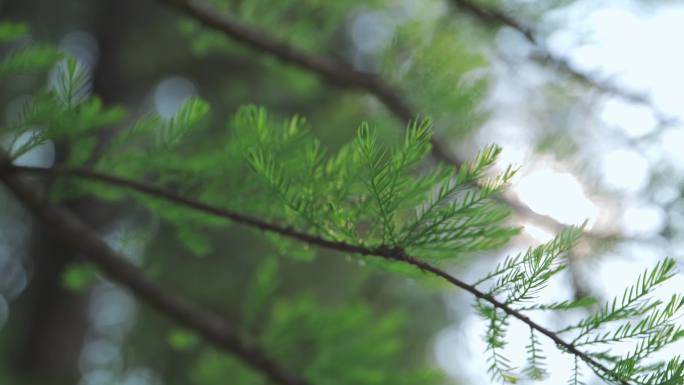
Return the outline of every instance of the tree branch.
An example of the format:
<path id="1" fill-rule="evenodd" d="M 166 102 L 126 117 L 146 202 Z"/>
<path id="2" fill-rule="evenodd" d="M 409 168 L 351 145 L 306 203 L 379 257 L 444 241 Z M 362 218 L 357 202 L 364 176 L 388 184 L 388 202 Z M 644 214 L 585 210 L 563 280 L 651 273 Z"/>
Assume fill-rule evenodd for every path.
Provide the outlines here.
<path id="1" fill-rule="evenodd" d="M 18 171 L 8 164 L 6 158 L 0 158 L 0 179 L 30 211 L 74 249 L 88 258 L 112 280 L 130 289 L 136 297 L 185 327 L 198 333 L 209 343 L 240 358 L 245 364 L 262 373 L 275 383 L 282 385 L 309 385 L 307 381 L 287 372 L 271 359 L 259 346 L 239 334 L 237 330 L 222 318 L 197 307 L 192 303 L 163 289 L 147 279 L 144 274 L 100 239 L 99 235 L 85 225 L 71 213 L 59 207 L 50 204 L 34 185 L 16 176 L 12 171 Z"/>
<path id="2" fill-rule="evenodd" d="M 544 335 L 564 350 L 578 357 L 593 368 L 611 376 L 611 370 L 553 332 L 535 322 L 519 311 L 498 300 L 491 295 L 481 291 L 474 286 L 465 282 L 443 270 L 419 258 L 409 255 L 401 248 L 382 246 L 373 248 L 364 246 L 329 240 L 313 235 L 301 232 L 291 227 L 287 227 L 264 221 L 258 218 L 206 204 L 177 194 L 168 190 L 144 183 L 84 169 L 59 168 L 51 169 L 33 167 L 7 166 L 7 174 L 21 173 L 36 174 L 50 176 L 70 176 L 92 181 L 100 182 L 154 196 L 186 207 L 262 230 L 301 241 L 311 245 L 342 252 L 378 257 L 414 266 L 423 271 L 442 278 L 451 284 L 468 292 L 478 299 L 489 303 L 496 308 L 519 320 L 538 332 Z M 616 379 L 624 385 L 630 385 L 625 380 Z M 77 234 L 76 241 L 83 238 Z M 53 225 L 60 225 L 58 220 Z"/>
<path id="3" fill-rule="evenodd" d="M 538 43 L 535 32 L 530 28 L 521 24 L 516 20 L 496 8 L 475 3 L 469 0 L 451 0 L 451 2 L 454 6 L 478 19 L 483 23 L 491 27 L 507 26 L 519 32 L 531 43 L 536 45 Z"/>

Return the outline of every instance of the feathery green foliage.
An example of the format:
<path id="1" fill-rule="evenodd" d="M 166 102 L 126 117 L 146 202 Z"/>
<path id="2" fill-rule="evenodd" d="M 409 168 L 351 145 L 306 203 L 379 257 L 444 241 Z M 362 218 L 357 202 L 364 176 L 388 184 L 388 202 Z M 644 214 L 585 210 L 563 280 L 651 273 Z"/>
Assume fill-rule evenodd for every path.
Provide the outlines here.
<path id="1" fill-rule="evenodd" d="M 495 147 L 486 148 L 472 163 L 468 162 L 456 172 L 439 166 L 435 171 L 420 172 L 419 168 L 430 149 L 430 121 L 425 119 L 411 123 L 407 129 L 404 142 L 399 146 L 391 149 L 382 144 L 368 124 L 360 124 L 356 139 L 333 155 L 327 156 L 317 140 L 311 137 L 300 118 L 289 120 L 280 131 L 277 125 L 269 122 L 264 111 L 249 107 L 250 112 L 240 111 L 238 116 L 248 113 L 259 137 L 259 143 L 250 149 L 249 156 L 251 167 L 278 198 L 273 201 L 282 203 L 280 210 L 268 209 L 271 213 L 285 210 L 288 215 L 278 219 L 288 221 L 307 231 L 336 240 L 362 244 L 368 246 L 395 246 L 423 252 L 426 257 L 438 258 L 500 246 L 518 231 L 501 226 L 511 211 L 492 199 L 515 173 L 510 169 L 481 186 L 476 184 L 493 164 L 499 150 Z M 284 150 L 290 155 L 286 158 L 281 155 Z M 378 220 L 380 226 L 368 226 Z"/>

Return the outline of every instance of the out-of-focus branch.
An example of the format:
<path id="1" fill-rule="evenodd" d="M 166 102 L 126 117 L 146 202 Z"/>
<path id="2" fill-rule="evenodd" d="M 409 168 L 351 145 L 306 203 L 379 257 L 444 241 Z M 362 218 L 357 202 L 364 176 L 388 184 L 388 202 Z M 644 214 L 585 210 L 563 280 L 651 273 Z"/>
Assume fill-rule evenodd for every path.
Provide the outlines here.
<path id="1" fill-rule="evenodd" d="M 165 290 L 148 280 L 138 269 L 110 247 L 93 231 L 67 210 L 50 204 L 36 186 L 15 173 L 11 172 L 12 168 L 4 154 L 0 152 L 0 179 L 9 190 L 38 218 L 56 235 L 99 267 L 109 278 L 131 290 L 136 297 L 180 324 L 198 333 L 209 343 L 240 358 L 246 364 L 263 374 L 275 383 L 282 385 L 308 385 L 307 381 L 286 371 L 276 363 L 256 344 L 241 335 L 221 317 L 198 308 L 195 304 Z"/>
<path id="2" fill-rule="evenodd" d="M 580 70 L 572 66 L 567 59 L 557 55 L 550 51 L 543 43 L 534 29 L 517 20 L 503 11 L 494 7 L 476 3 L 470 0 L 449 0 L 455 8 L 476 18 L 483 24 L 490 27 L 508 27 L 518 32 L 529 42 L 535 46 L 536 50 L 531 56 L 533 60 L 541 64 L 552 68 L 587 87 L 593 88 L 603 93 L 615 96 L 630 102 L 644 105 L 650 109 L 660 124 L 664 126 L 678 123 L 676 119 L 666 114 L 654 105 L 647 95 L 627 89 L 600 77 Z"/>
<path id="3" fill-rule="evenodd" d="M 526 39 L 533 44 L 537 44 L 537 40 L 536 35 L 532 29 L 519 23 L 519 22 L 498 9 L 480 4 L 467 0 L 451 0 L 451 3 L 460 10 L 473 16 L 478 19 L 483 23 L 491 27 L 507 26 L 521 33 Z"/>

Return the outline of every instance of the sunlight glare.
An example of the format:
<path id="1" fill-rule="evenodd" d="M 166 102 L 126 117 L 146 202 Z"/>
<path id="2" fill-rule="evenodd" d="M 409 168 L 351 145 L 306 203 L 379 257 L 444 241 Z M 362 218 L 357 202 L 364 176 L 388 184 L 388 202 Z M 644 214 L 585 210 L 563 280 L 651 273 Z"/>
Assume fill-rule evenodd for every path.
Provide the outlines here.
<path id="1" fill-rule="evenodd" d="M 198 95 L 198 91 L 196 85 L 189 79 L 182 77 L 174 76 L 162 80 L 155 88 L 153 94 L 155 108 L 158 114 L 165 118 L 171 118 L 176 114 L 187 98 Z"/>
<path id="2" fill-rule="evenodd" d="M 670 128 L 661 133 L 659 138 L 660 145 L 664 151 L 664 152 L 671 160 L 672 165 L 679 170 L 684 170 L 684 130 L 681 128 Z"/>
<path id="3" fill-rule="evenodd" d="M 32 148 L 20 156 L 14 159 L 13 163 L 18 166 L 39 167 L 47 168 L 53 165 L 54 161 L 55 161 L 56 151 L 54 143 L 50 140 L 46 140 Z M 22 133 L 13 144 L 12 150 L 16 150 L 28 143 L 32 137 L 38 134 L 38 130 L 29 130 L 29 131 Z"/>
<path id="4" fill-rule="evenodd" d="M 601 170 L 604 184 L 612 189 L 621 190 L 628 192 L 637 192 L 644 188 L 648 183 L 650 176 L 650 169 L 647 161 L 642 155 L 635 151 L 628 149 L 617 149 L 609 152 L 604 155 L 601 160 Z"/>
<path id="5" fill-rule="evenodd" d="M 565 20 L 570 29 L 562 33 L 567 36 L 583 36 L 578 47 L 569 47 L 557 44 L 558 48 L 569 53 L 568 58 L 572 65 L 584 70 L 601 74 L 630 89 L 639 92 L 645 92 L 658 108 L 669 115 L 682 118 L 681 90 L 684 86 L 684 78 L 680 76 L 682 66 L 684 66 L 684 55 L 681 50 L 673 49 L 670 43 L 672 36 L 680 36 L 684 30 L 684 25 L 681 21 L 684 16 L 684 3 L 672 2 L 666 6 L 652 6 L 647 13 L 636 7 L 630 7 L 628 3 L 608 2 L 598 5 L 593 0 L 580 2 L 585 8 L 575 5 L 575 9 L 593 9 L 588 15 L 584 12 L 578 12 L 575 20 Z M 560 38 L 550 40 L 563 42 Z"/>
<path id="6" fill-rule="evenodd" d="M 536 213 L 548 216 L 564 224 L 581 224 L 585 219 L 589 230 L 596 220 L 599 210 L 586 195 L 582 186 L 577 178 L 569 173 L 559 172 L 549 168 L 543 168 L 522 177 L 513 188 L 521 201 Z"/>
<path id="7" fill-rule="evenodd" d="M 529 223 L 525 223 L 523 227 L 525 232 L 532 238 L 540 243 L 546 243 L 550 241 L 554 238 L 553 234 L 541 227 L 533 225 Z"/>
<path id="8" fill-rule="evenodd" d="M 601 108 L 601 117 L 604 122 L 621 130 L 628 136 L 633 138 L 642 136 L 650 133 L 656 128 L 657 122 L 653 113 L 648 107 L 630 102 L 626 102 L 616 99 L 608 99 Z"/>
<path id="9" fill-rule="evenodd" d="M 622 225 L 625 235 L 630 236 L 651 236 L 657 234 L 662 231 L 666 223 L 666 216 L 664 211 L 657 205 L 648 203 L 629 205 L 625 208 L 622 219 Z"/>

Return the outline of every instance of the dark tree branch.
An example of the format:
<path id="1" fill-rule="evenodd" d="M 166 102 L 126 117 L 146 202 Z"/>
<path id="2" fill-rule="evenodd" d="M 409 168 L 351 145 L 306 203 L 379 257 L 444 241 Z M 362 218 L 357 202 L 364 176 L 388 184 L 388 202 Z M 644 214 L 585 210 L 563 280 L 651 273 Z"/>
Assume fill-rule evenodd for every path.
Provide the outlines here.
<path id="1" fill-rule="evenodd" d="M 508 15 L 497 9 L 489 6 L 478 4 L 469 0 L 451 0 L 451 3 L 460 10 L 473 16 L 478 19 L 484 24 L 493 27 L 507 26 L 519 32 L 531 43 L 536 45 L 538 41 L 536 37 L 536 33 L 530 28 L 523 25 Z"/>
<path id="2" fill-rule="evenodd" d="M 66 243 L 89 259 L 105 273 L 109 278 L 131 290 L 139 299 L 180 324 L 198 333 L 209 343 L 227 352 L 234 354 L 249 366 L 262 373 L 275 383 L 282 385 L 308 385 L 307 381 L 287 372 L 276 363 L 255 343 L 240 335 L 237 330 L 222 318 L 197 307 L 192 303 L 163 289 L 147 279 L 142 272 L 102 241 L 98 234 L 84 224 L 71 212 L 50 204 L 37 187 L 11 172 L 16 169 L 11 168 L 5 158 L 4 167 L 0 158 L 0 179 L 28 209 Z"/>
<path id="3" fill-rule="evenodd" d="M 578 357 L 593 368 L 611 377 L 611 370 L 553 332 L 530 319 L 519 311 L 500 301 L 491 295 L 480 290 L 476 287 L 421 259 L 410 255 L 400 248 L 383 246 L 377 247 L 369 247 L 330 240 L 313 235 L 301 232 L 291 227 L 286 227 L 265 221 L 258 218 L 206 204 L 177 194 L 168 190 L 144 183 L 88 170 L 63 168 L 50 169 L 31 167 L 8 166 L 6 174 L 10 176 L 17 173 L 35 174 L 51 176 L 70 176 L 92 181 L 100 182 L 154 196 L 196 210 L 255 228 L 304 242 L 311 245 L 342 252 L 381 258 L 411 265 L 423 271 L 442 278 L 451 284 L 468 292 L 480 300 L 487 302 L 496 308 L 517 319 L 550 339 L 563 350 Z M 102 242 L 90 240 L 93 235 L 88 233 L 83 234 L 80 229 L 74 228 L 71 237 L 72 242 L 83 243 Z M 128 274 L 141 275 L 137 270 L 128 268 L 123 273 L 125 279 Z M 65 225 L 60 223 L 61 218 L 52 219 L 52 225 Z M 17 196 L 23 197 L 30 192 L 17 190 Z M 44 205 L 38 200 L 36 211 L 41 212 Z M 176 306 L 167 306 L 166 311 L 176 311 Z M 235 342 L 231 340 L 230 351 L 234 350 Z M 617 379 L 621 384 L 628 385 L 626 381 Z M 94 249 L 88 251 L 95 252 L 103 250 Z M 152 297 L 159 297 L 159 292 Z M 8 177 L 3 178 L 7 184 Z M 72 223 L 68 227 L 75 227 Z"/>

